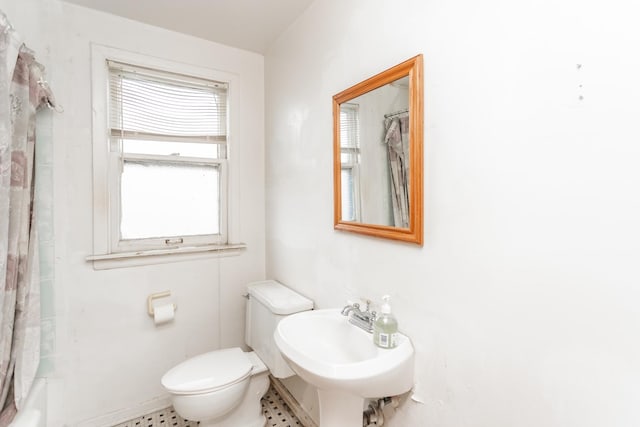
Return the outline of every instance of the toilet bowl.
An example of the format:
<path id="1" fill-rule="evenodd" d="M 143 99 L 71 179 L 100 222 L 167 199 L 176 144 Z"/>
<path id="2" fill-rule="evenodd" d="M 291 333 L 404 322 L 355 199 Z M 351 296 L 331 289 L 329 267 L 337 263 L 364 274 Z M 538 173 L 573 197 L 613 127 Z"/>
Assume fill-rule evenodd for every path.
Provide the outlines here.
<path id="1" fill-rule="evenodd" d="M 231 348 L 206 353 L 187 360 L 174 367 L 163 376 L 161 383 L 171 394 L 174 408 L 184 419 L 200 421 L 200 426 L 213 427 L 263 427 L 265 422 L 260 410 L 260 399 L 266 392 L 269 386 L 268 371 L 266 366 L 254 352 L 245 353 L 239 348 Z"/>
<path id="2" fill-rule="evenodd" d="M 266 420 L 262 414 L 260 400 L 269 388 L 269 371 L 276 377 L 285 378 L 293 374 L 277 349 L 273 340 L 273 333 L 277 324 L 284 316 L 313 308 L 313 302 L 275 281 L 265 281 L 251 284 L 247 286 L 249 298 L 246 310 L 246 324 L 245 341 L 255 351 L 247 352 L 238 347 L 216 350 L 190 358 L 170 369 L 161 379 L 162 386 L 170 393 L 174 408 L 179 415 L 191 421 L 200 421 L 200 427 L 264 427 Z"/>

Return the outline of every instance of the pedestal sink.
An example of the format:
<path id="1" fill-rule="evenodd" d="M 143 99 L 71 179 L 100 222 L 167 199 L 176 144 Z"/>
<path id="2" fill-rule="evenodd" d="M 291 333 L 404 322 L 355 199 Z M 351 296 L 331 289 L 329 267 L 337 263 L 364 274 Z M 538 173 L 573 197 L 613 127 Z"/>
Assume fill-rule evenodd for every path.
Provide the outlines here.
<path id="1" fill-rule="evenodd" d="M 304 380 L 318 388 L 320 420 L 320 427 L 361 427 L 364 402 L 365 398 L 378 398 L 397 395 L 409 391 L 413 385 L 414 355 L 413 347 L 408 337 L 399 333 L 397 348 L 391 349 L 382 349 L 373 344 L 372 335 L 349 323 L 347 318 L 341 314 L 339 309 L 325 309 L 298 313 L 284 318 L 279 324 L 274 334 L 275 341 L 280 351 L 293 370 Z"/>

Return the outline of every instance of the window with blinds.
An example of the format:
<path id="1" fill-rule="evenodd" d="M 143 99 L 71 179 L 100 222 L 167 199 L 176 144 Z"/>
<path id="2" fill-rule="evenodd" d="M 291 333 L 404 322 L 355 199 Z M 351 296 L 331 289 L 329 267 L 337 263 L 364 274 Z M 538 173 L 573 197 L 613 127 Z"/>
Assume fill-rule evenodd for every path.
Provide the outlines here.
<path id="1" fill-rule="evenodd" d="M 359 129 L 359 113 L 357 104 L 344 103 L 340 105 L 340 129 L 341 169 L 342 221 L 354 221 L 359 220 L 359 174 L 360 152 Z"/>
<path id="2" fill-rule="evenodd" d="M 107 61 L 109 81 L 108 109 L 109 149 L 112 159 L 112 170 L 117 170 L 112 181 L 115 187 L 113 204 L 117 211 L 113 214 L 112 237 L 117 249 L 160 248 L 199 244 L 226 243 L 226 189 L 227 125 L 228 118 L 227 84 L 214 81 L 111 61 Z"/>

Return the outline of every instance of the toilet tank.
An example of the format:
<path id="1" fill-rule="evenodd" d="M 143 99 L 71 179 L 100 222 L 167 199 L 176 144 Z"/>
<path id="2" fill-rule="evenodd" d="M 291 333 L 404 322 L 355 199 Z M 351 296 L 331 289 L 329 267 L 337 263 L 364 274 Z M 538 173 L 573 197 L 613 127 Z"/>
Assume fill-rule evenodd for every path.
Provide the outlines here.
<path id="1" fill-rule="evenodd" d="M 282 357 L 275 343 L 273 336 L 277 325 L 280 320 L 288 315 L 313 309 L 313 301 L 303 296 L 274 280 L 250 283 L 247 287 L 249 297 L 246 309 L 246 322 L 245 341 L 258 355 L 270 370 L 273 377 L 284 378 L 294 375 L 294 373 Z"/>

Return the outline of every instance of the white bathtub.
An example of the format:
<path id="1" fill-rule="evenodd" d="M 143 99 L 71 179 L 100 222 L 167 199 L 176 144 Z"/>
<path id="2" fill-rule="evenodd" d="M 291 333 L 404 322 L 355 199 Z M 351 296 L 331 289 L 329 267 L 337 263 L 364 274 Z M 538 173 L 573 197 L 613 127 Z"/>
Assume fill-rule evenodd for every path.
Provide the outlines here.
<path id="1" fill-rule="evenodd" d="M 34 382 L 31 390 L 22 409 L 17 414 L 9 427 L 46 427 L 46 421 L 47 417 L 46 408 L 46 380 L 43 378 L 37 378 Z"/>

